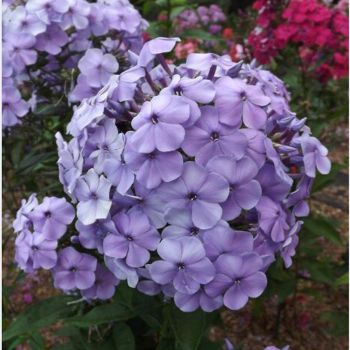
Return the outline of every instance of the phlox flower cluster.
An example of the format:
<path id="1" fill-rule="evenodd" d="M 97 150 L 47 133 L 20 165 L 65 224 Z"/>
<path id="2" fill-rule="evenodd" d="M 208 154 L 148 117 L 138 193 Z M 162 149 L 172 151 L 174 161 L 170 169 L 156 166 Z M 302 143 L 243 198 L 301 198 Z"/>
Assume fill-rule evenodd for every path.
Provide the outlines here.
<path id="1" fill-rule="evenodd" d="M 110 78 L 109 82 L 92 98 L 84 99 L 75 112 L 67 128 L 70 139 L 68 143 L 57 133 L 59 177 L 65 191 L 76 207 L 75 230 L 65 231 L 74 218 L 74 209 L 65 199 L 47 198 L 39 205 L 34 195 L 24 202 L 13 225 L 18 235 L 16 242 L 16 261 L 23 270 L 28 271 L 41 267 L 52 271 L 55 286 L 67 292 L 79 292 L 88 300 L 110 298 L 119 280 L 126 280 L 129 286 L 149 295 L 163 294 L 165 298 L 173 298 L 177 307 L 186 312 L 200 308 L 209 312 L 224 305 L 234 311 L 244 307 L 250 298 L 260 297 L 267 285 L 266 271 L 279 255 L 287 267 L 291 266 L 303 217 L 308 215 L 309 209 L 306 200 L 317 171 L 325 175 L 330 169 L 327 150 L 305 124 L 305 119 L 298 119 L 288 106 L 289 95 L 281 80 L 268 71 L 253 64 L 234 63 L 228 55 L 220 56 L 210 53 L 190 54 L 184 63 L 177 66 L 166 64 L 165 55 L 173 50 L 178 38 L 156 38 L 146 43 L 138 55 L 134 66 Z"/>
<path id="2" fill-rule="evenodd" d="M 94 3 L 83 0 L 28 0 L 23 5 L 3 4 L 3 69 L 2 73 L 3 87 L 3 127 L 10 127 L 21 123 L 21 118 L 28 113 L 30 109 L 35 110 L 38 104 L 51 102 L 54 95 L 59 100 L 68 95 L 71 102 L 80 102 L 83 98 L 95 95 L 99 89 L 107 83 L 110 76 L 118 71 L 120 64 L 125 65 L 128 59 L 127 52 L 130 48 L 137 52 L 142 45 L 142 31 L 147 25 L 138 12 L 127 0 L 98 0 Z"/>
<path id="3" fill-rule="evenodd" d="M 174 21 L 175 27 L 179 34 L 185 30 L 189 29 L 200 28 L 204 26 L 208 28 L 208 31 L 212 34 L 216 34 L 221 32 L 223 23 L 226 21 L 226 16 L 220 7 L 214 3 L 208 7 L 204 6 L 200 6 L 196 9 L 187 9 L 183 11 L 176 17 Z"/>
<path id="4" fill-rule="evenodd" d="M 338 79 L 348 75 L 348 40 L 349 36 L 348 27 L 348 17 L 339 6 L 331 8 L 316 0 L 291 0 L 286 3 L 273 0 L 257 0 L 253 5 L 254 9 L 258 10 L 257 26 L 250 35 L 248 40 L 253 49 L 254 56 L 263 64 L 267 63 L 288 45 L 295 44 L 299 51 L 299 55 L 305 66 L 316 74 L 321 81 L 326 81 L 331 78 Z"/>

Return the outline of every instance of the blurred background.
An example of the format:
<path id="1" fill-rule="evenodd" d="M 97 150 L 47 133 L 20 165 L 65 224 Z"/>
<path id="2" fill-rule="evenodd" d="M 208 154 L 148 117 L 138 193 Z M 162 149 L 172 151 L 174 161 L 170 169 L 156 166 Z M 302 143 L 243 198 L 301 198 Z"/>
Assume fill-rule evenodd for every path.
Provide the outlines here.
<path id="1" fill-rule="evenodd" d="M 159 36 L 178 36 L 182 39 L 170 60 L 180 61 L 192 52 L 214 52 L 228 55 L 235 61 L 249 62 L 254 59 L 265 66 L 285 82 L 291 95 L 291 109 L 300 117 L 306 117 L 313 132 L 328 147 L 333 166 L 330 174 L 317 178 L 310 199 L 311 215 L 305 220 L 293 266 L 287 270 L 279 262 L 269 270 L 269 289 L 257 300 L 251 301 L 244 310 L 239 312 L 223 311 L 221 316 L 225 326 L 212 329 L 213 337 L 227 336 L 235 345 L 244 344 L 246 349 L 259 349 L 271 343 L 289 344 L 292 350 L 344 350 L 348 342 L 348 1 L 284 0 L 189 1 L 185 0 L 138 0 L 131 2 L 149 22 L 149 28 L 144 34 L 145 40 Z M 64 132 L 70 116 L 61 105 L 54 104 L 38 111 L 20 128 L 11 131 L 11 137 L 3 136 L 3 328 L 7 326 L 15 316 L 29 305 L 58 293 L 48 282 L 49 275 L 42 271 L 32 276 L 26 276 L 16 268 L 13 259 L 15 238 L 11 225 L 21 200 L 33 192 L 48 195 L 57 195 L 61 193 L 56 162 L 57 156 L 54 135 L 56 131 Z M 55 325 L 26 337 L 17 339 L 11 349 L 34 349 L 51 348 L 62 341 L 62 336 L 56 334 L 61 325 Z"/>

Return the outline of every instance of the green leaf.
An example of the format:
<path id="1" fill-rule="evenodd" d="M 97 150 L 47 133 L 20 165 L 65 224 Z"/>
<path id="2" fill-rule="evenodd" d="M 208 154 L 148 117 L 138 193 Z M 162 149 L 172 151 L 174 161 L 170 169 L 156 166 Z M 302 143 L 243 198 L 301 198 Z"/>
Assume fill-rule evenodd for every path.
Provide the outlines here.
<path id="1" fill-rule="evenodd" d="M 344 285 L 348 285 L 349 283 L 349 274 L 348 272 L 339 277 L 336 281 L 336 286 Z"/>
<path id="2" fill-rule="evenodd" d="M 193 38 L 205 40 L 213 40 L 217 41 L 218 39 L 219 38 L 212 35 L 208 32 L 203 29 L 195 28 L 197 29 L 190 29 L 186 30 L 182 33 L 182 37 L 185 38 Z"/>
<path id="3" fill-rule="evenodd" d="M 126 323 L 120 322 L 113 327 L 113 339 L 114 343 L 116 346 L 116 350 L 134 350 L 135 348 L 135 341 L 134 336 L 130 328 Z"/>
<path id="4" fill-rule="evenodd" d="M 159 343 L 156 348 L 156 350 L 175 350 L 175 339 L 171 339 L 167 338 L 165 339 L 161 339 Z"/>
<path id="5" fill-rule="evenodd" d="M 70 318 L 65 321 L 65 325 L 73 325 L 79 327 L 89 327 L 93 325 L 97 325 L 109 322 L 118 321 L 122 321 L 127 320 L 135 316 L 133 312 L 132 312 L 130 308 L 118 302 L 114 302 L 114 303 L 97 306 L 87 313 L 83 315 Z"/>
<path id="6" fill-rule="evenodd" d="M 67 317 L 71 314 L 73 307 L 66 303 L 73 300 L 71 296 L 55 296 L 29 306 L 25 311 L 18 315 L 11 324 L 5 331 L 3 334 L 3 341 L 6 341 L 16 336 L 30 333 L 53 324 Z"/>
<path id="7" fill-rule="evenodd" d="M 173 307 L 171 311 L 171 322 L 175 335 L 177 342 L 179 346 L 178 349 L 185 350 L 197 350 L 202 339 L 204 333 L 206 322 L 205 314 L 203 311 L 199 310 L 189 313 L 185 313 L 174 307 Z"/>
<path id="8" fill-rule="evenodd" d="M 305 219 L 303 227 L 312 234 L 317 237 L 324 237 L 336 244 L 338 245 L 342 245 L 342 242 L 338 233 L 336 230 L 336 225 L 335 223 L 330 221 L 323 217 L 310 217 L 306 219 Z"/>
<path id="9" fill-rule="evenodd" d="M 199 346 L 199 350 L 222 350 L 223 348 L 223 342 L 213 342 L 205 338 L 201 341 L 201 342 Z"/>

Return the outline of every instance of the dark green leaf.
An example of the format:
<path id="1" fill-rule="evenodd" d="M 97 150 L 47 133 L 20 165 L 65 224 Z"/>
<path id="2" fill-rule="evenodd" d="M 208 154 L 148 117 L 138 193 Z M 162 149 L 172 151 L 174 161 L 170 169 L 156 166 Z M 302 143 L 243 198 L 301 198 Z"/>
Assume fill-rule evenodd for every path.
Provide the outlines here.
<path id="1" fill-rule="evenodd" d="M 85 315 L 73 317 L 66 320 L 65 323 L 67 325 L 73 325 L 79 327 L 88 327 L 109 322 L 118 321 L 123 321 L 128 319 L 134 317 L 134 313 L 127 306 L 123 305 L 118 302 L 114 302 L 114 303 L 97 306 Z"/>
<path id="2" fill-rule="evenodd" d="M 134 350 L 135 348 L 135 341 L 134 336 L 130 328 L 126 323 L 120 322 L 113 327 L 113 333 L 112 335 L 114 343 L 116 346 L 116 350 Z"/>
<path id="3" fill-rule="evenodd" d="M 72 306 L 66 304 L 67 302 L 72 301 L 72 297 L 68 296 L 55 296 L 32 305 L 26 309 L 23 313 L 19 314 L 5 331 L 3 334 L 3 340 L 5 341 L 10 339 L 15 336 L 33 332 L 41 328 L 46 327 L 59 321 L 69 316 L 72 311 Z"/>
<path id="4" fill-rule="evenodd" d="M 189 313 L 185 313 L 174 307 L 171 313 L 171 322 L 176 338 L 177 342 L 179 346 L 178 349 L 185 350 L 197 350 L 202 338 L 205 328 L 206 323 L 205 314 L 203 311 L 199 310 Z"/>
<path id="5" fill-rule="evenodd" d="M 336 225 L 335 223 L 330 221 L 323 217 L 310 217 L 306 219 L 305 219 L 303 228 L 304 227 L 308 232 L 317 237 L 324 237 L 328 239 L 334 243 L 338 245 L 342 245 L 342 242 L 337 231 L 336 230 Z"/>

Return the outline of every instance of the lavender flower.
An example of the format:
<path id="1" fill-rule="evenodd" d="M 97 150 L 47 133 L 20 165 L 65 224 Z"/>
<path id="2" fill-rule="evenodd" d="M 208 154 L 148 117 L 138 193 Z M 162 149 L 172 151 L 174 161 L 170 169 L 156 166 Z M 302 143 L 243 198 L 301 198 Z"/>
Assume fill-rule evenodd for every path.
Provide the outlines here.
<path id="1" fill-rule="evenodd" d="M 81 72 L 86 78 L 88 84 L 93 87 L 100 87 L 106 84 L 113 73 L 117 71 L 119 67 L 118 61 L 110 54 L 105 54 L 99 49 L 89 49 L 85 54 L 80 60 L 78 66 Z"/>
<path id="2" fill-rule="evenodd" d="M 227 155 L 232 157 L 235 159 L 240 159 L 244 155 L 247 144 L 246 137 L 238 131 L 220 123 L 218 111 L 215 107 L 209 106 L 201 107 L 201 117 L 195 125 L 188 130 L 182 147 L 188 155 L 196 157 L 196 162 L 202 165 L 204 165 L 212 158 L 217 155 Z"/>
<path id="3" fill-rule="evenodd" d="M 233 310 L 237 310 L 245 306 L 249 298 L 255 298 L 261 295 L 267 284 L 267 280 L 265 274 L 259 271 L 262 267 L 262 260 L 256 253 L 248 253 L 241 256 L 235 256 L 226 254 L 222 255 L 216 260 L 215 265 L 217 273 L 213 281 L 206 286 L 205 290 L 208 295 L 212 297 L 215 297 L 221 294 L 224 294 L 223 301 L 224 305 Z"/>
<path id="4" fill-rule="evenodd" d="M 191 237 L 185 237 L 176 240 L 170 239 L 164 239 L 159 245 L 157 250 L 159 255 L 164 260 L 156 261 L 147 267 L 153 280 L 163 285 L 172 282 L 176 290 L 182 293 L 189 294 L 193 294 L 199 290 L 201 284 L 207 284 L 214 278 L 215 270 L 209 259 L 205 255 L 205 251 L 201 243 L 197 238 Z"/>
<path id="5" fill-rule="evenodd" d="M 67 202 L 65 198 L 49 197 L 45 197 L 42 204 L 35 207 L 33 211 L 28 214 L 28 216 L 33 224 L 34 230 L 43 233 L 47 239 L 54 240 L 61 238 L 65 233 L 69 224 L 73 221 L 75 214 L 74 208 Z"/>
<path id="6" fill-rule="evenodd" d="M 117 278 L 107 269 L 102 265 L 98 264 L 96 270 L 95 275 L 96 277 L 93 286 L 87 289 L 82 290 L 82 295 L 84 298 L 93 300 L 96 299 L 105 300 L 109 299 L 113 296 L 115 292 L 115 288 L 119 282 Z"/>
<path id="7" fill-rule="evenodd" d="M 148 153 L 157 149 L 162 152 L 167 152 L 175 150 L 181 146 L 185 136 L 185 128 L 180 124 L 187 121 L 190 115 L 190 106 L 179 96 L 161 95 L 154 98 L 149 102 L 144 103 L 140 112 L 132 121 L 132 127 L 136 130 L 131 139 L 132 146 L 138 151 L 142 153 Z"/>
<path id="8" fill-rule="evenodd" d="M 62 289 L 66 291 L 76 289 L 84 290 L 92 287 L 95 281 L 95 273 L 97 266 L 97 262 L 96 258 L 88 254 L 80 253 L 71 247 L 67 247 L 58 252 L 58 261 L 53 271 L 54 284 L 56 288 Z"/>
<path id="9" fill-rule="evenodd" d="M 212 227 L 221 219 L 222 213 L 222 207 L 218 204 L 225 201 L 229 194 L 229 186 L 225 179 L 214 173 L 210 173 L 204 168 L 193 162 L 185 162 L 182 175 L 179 179 L 167 184 L 163 184 L 161 196 L 167 203 L 167 208 L 176 208 L 191 212 L 192 219 L 195 226 L 202 229 L 207 229 Z"/>
<path id="10" fill-rule="evenodd" d="M 263 94 L 263 93 L 259 87 L 245 84 L 241 79 L 234 79 L 227 77 L 222 77 L 217 81 L 216 86 L 218 92 L 215 99 L 215 106 L 219 109 L 220 121 L 228 125 L 235 127 L 240 126 L 242 118 L 245 125 L 250 128 L 257 129 L 264 128 L 267 117 L 267 115 L 263 107 L 267 106 L 270 102 L 270 98 Z"/>
<path id="11" fill-rule="evenodd" d="M 116 233 L 107 235 L 103 242 L 103 248 L 105 255 L 115 258 L 126 258 L 126 264 L 131 267 L 140 267 L 145 265 L 148 261 L 150 257 L 149 251 L 155 250 L 157 248 L 160 238 L 158 232 L 151 226 L 147 217 L 136 212 L 125 213 L 121 212 L 114 217 L 116 228 Z"/>
<path id="12" fill-rule="evenodd" d="M 103 175 L 99 176 L 94 169 L 90 169 L 85 175 L 78 180 L 75 193 L 79 201 L 77 208 L 77 215 L 79 219 L 83 224 L 88 225 L 94 223 L 98 219 L 106 219 L 112 203 L 109 197 L 111 184 Z"/>

